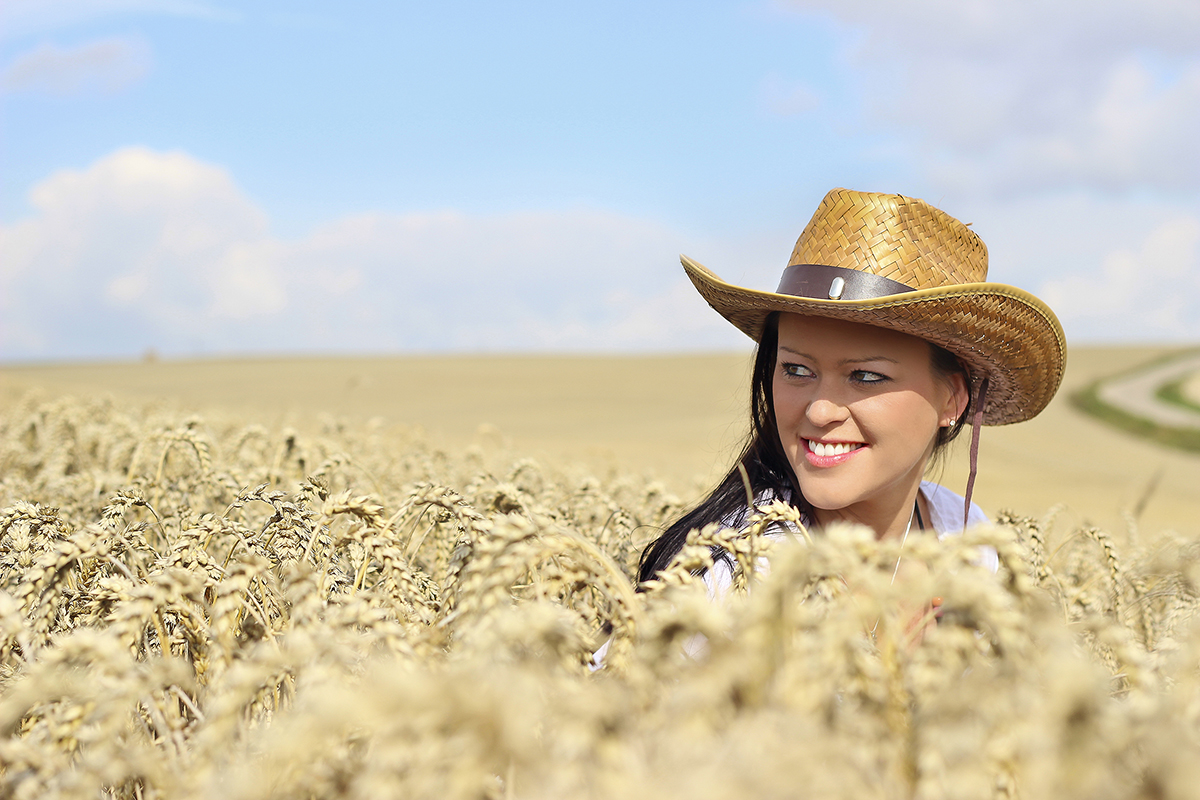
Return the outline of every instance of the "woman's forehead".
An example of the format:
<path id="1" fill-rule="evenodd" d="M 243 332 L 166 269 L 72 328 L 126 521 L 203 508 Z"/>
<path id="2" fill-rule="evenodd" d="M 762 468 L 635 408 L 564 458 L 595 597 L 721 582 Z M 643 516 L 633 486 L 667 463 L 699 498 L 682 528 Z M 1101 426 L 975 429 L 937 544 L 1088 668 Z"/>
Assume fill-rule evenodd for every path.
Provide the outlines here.
<path id="1" fill-rule="evenodd" d="M 846 358 L 857 358 L 881 355 L 896 358 L 912 355 L 928 358 L 929 347 L 927 342 L 914 336 L 885 328 L 850 321 L 789 313 L 782 313 L 779 319 L 779 347 L 790 351 L 806 353 L 814 356 L 829 355 Z"/>

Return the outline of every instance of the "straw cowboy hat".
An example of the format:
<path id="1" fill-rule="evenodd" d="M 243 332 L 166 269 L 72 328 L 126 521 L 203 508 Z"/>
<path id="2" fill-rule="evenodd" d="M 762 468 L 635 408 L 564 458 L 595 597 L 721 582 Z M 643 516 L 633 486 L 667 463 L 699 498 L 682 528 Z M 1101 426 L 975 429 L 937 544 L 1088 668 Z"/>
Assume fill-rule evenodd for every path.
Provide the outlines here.
<path id="1" fill-rule="evenodd" d="M 985 399 L 981 424 L 998 425 L 1031 419 L 1050 402 L 1061 382 L 1065 361 L 1065 341 L 1061 325 L 1052 311 L 1034 296 L 1016 287 L 987 282 L 987 247 L 969 227 L 921 200 L 904 196 L 835 189 L 827 194 L 799 238 L 776 292 L 760 291 L 731 285 L 686 256 L 681 256 L 682 265 L 699 292 L 715 310 L 757 342 L 769 312 L 780 311 L 861 322 L 917 336 L 953 352 L 969 365 L 978 399 Z"/>

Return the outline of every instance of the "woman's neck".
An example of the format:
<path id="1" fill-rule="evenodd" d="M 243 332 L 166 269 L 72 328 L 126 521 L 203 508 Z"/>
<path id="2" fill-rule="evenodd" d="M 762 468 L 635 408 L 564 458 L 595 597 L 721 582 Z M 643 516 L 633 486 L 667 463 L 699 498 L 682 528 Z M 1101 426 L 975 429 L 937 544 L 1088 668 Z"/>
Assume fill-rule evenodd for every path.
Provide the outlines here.
<path id="1" fill-rule="evenodd" d="M 836 522 L 852 523 L 866 526 L 874 531 L 877 540 L 888 538 L 901 538 L 915 521 L 920 486 L 919 483 L 898 500 L 865 502 L 839 509 L 814 509 L 815 520 L 818 527 L 825 527 Z M 928 519 L 928 508 L 922 508 L 920 512 L 923 519 Z"/>

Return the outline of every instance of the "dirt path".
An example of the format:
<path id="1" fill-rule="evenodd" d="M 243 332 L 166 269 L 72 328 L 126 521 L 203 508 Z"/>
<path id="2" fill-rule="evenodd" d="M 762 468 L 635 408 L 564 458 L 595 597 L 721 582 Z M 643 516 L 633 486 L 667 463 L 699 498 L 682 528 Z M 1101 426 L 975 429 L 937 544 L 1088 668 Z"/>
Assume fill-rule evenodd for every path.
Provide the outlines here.
<path id="1" fill-rule="evenodd" d="M 1154 394 L 1161 386 L 1190 374 L 1200 374 L 1200 352 L 1195 352 L 1126 376 L 1106 382 L 1099 388 L 1098 396 L 1104 403 L 1133 415 L 1167 427 L 1200 429 L 1200 413 L 1160 399 Z"/>

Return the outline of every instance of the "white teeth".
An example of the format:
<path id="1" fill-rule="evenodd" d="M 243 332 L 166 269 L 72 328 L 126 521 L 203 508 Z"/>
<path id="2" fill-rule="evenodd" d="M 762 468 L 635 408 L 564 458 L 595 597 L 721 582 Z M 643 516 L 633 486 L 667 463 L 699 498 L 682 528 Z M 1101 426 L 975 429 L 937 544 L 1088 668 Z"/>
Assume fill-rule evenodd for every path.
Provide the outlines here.
<path id="1" fill-rule="evenodd" d="M 810 440 L 810 446 L 812 451 L 815 455 L 824 457 L 840 455 L 848 453 L 861 447 L 862 443 L 823 443 Z"/>

